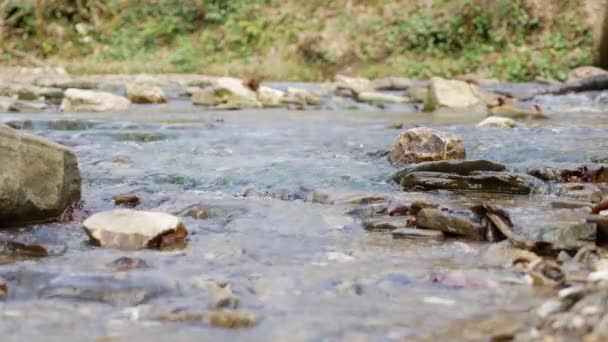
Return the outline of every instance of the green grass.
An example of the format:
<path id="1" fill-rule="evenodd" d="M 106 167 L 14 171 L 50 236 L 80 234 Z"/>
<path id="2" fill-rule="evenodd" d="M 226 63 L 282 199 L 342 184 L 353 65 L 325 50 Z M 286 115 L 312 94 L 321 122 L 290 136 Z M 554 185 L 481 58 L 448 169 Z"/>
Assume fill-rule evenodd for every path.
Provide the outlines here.
<path id="1" fill-rule="evenodd" d="M 571 68 L 591 63 L 593 56 L 591 31 L 586 28 L 576 0 L 565 0 L 560 3 L 562 14 L 554 23 L 545 23 L 529 14 L 520 0 L 496 0 L 483 7 L 473 0 L 434 1 L 434 10 L 428 11 L 416 5 L 423 0 L 405 1 L 371 0 L 353 9 L 345 10 L 346 0 L 327 1 L 313 0 L 158 0 L 152 1 L 80 0 L 85 6 L 78 7 L 76 0 L 48 0 L 44 9 L 13 0 L 4 9 L 6 28 L 0 43 L 4 63 L 20 63 L 11 50 L 66 65 L 72 72 L 196 72 L 210 74 L 231 74 L 242 77 L 259 77 L 268 79 L 321 80 L 332 78 L 335 72 L 350 72 L 369 77 L 398 76 L 425 78 L 435 75 L 449 77 L 466 73 L 478 73 L 510 81 L 526 81 L 538 77 L 564 79 Z M 401 9 L 397 15 L 387 15 L 383 9 L 392 5 Z"/>

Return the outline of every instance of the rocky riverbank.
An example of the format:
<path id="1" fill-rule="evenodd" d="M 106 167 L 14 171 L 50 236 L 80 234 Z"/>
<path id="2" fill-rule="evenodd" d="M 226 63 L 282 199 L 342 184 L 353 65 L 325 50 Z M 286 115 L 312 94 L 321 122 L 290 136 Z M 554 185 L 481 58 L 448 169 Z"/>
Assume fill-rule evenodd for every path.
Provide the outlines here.
<path id="1" fill-rule="evenodd" d="M 395 78 L 373 80 L 338 76 L 330 84 L 268 83 L 192 75 L 139 75 L 72 76 L 59 69 L 11 69 L 0 82 L 7 106 L 0 118 L 7 126 L 0 131 L 0 154 L 11 181 L 0 187 L 0 197 L 23 201 L 4 208 L 0 233 L 0 333 L 17 337 L 48 335 L 81 338 L 88 336 L 142 340 L 179 336 L 187 340 L 244 336 L 259 339 L 352 339 L 497 338 L 531 340 L 548 336 L 603 339 L 605 308 L 594 299 L 605 295 L 604 277 L 607 198 L 606 92 L 594 86 L 603 82 L 603 71 L 575 80 L 582 70 L 573 71 L 571 82 L 559 85 L 489 83 L 481 79 L 421 81 Z"/>

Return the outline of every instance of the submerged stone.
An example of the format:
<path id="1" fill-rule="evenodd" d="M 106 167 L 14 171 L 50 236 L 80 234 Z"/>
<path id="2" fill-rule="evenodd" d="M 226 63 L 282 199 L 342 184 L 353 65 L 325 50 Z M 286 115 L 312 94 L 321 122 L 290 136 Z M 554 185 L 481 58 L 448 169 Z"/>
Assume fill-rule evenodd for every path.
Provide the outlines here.
<path id="1" fill-rule="evenodd" d="M 423 127 L 417 127 L 401 133 L 394 145 L 388 157 L 389 162 L 394 166 L 402 166 L 408 164 L 413 164 L 423 162 L 444 160 L 457 159 L 464 159 L 466 156 L 464 144 L 460 138 L 454 135 Z"/>
<path id="2" fill-rule="evenodd" d="M 127 209 L 122 209 L 94 214 L 82 223 L 93 244 L 103 247 L 112 247 L 122 249 L 140 249 L 144 248 L 161 249 L 179 246 L 183 246 L 186 241 L 187 231 L 183 223 L 176 217 L 167 213 L 138 211 Z"/>
<path id="3" fill-rule="evenodd" d="M 591 165 L 584 165 L 574 168 L 544 167 L 538 167 L 529 169 L 527 173 L 542 180 L 555 182 L 568 183 L 576 182 L 585 183 L 601 183 L 608 182 L 608 166 L 593 164 Z"/>
<path id="4" fill-rule="evenodd" d="M 476 171 L 468 175 L 463 175 L 434 172 L 411 172 L 397 175 L 394 180 L 406 190 L 414 189 L 427 191 L 434 190 L 469 191 L 495 193 L 524 194 L 530 194 L 535 188 L 535 183 L 525 175 L 514 173 L 482 171 L 483 172 Z"/>
<path id="5" fill-rule="evenodd" d="M 39 292 L 39 297 L 44 298 L 57 298 L 88 301 L 104 302 L 109 304 L 130 306 L 142 304 L 159 295 L 170 290 L 169 285 L 154 279 L 129 277 L 125 279 L 120 279 L 109 276 L 57 276 L 49 281 Z"/>

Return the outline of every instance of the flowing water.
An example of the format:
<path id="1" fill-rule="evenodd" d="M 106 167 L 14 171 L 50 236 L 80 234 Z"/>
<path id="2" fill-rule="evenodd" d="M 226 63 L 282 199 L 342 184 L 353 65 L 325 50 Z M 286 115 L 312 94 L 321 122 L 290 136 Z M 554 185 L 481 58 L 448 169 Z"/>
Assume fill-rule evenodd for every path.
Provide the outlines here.
<path id="1" fill-rule="evenodd" d="M 510 130 L 476 128 L 479 117 L 440 117 L 417 113 L 413 106 L 379 108 L 342 103 L 332 108 L 302 111 L 281 109 L 263 110 L 217 111 L 192 106 L 187 100 L 175 100 L 166 105 L 135 105 L 128 113 L 62 114 L 52 110 L 42 113 L 3 114 L 0 119 L 22 124 L 25 129 L 71 147 L 78 156 L 86 210 L 93 212 L 113 209 L 113 195 L 136 192 L 143 200 L 140 209 L 176 212 L 195 204 L 204 205 L 216 214 L 207 219 L 183 218 L 190 233 L 187 248 L 174 251 L 124 251 L 92 247 L 79 223 L 50 224 L 0 232 L 0 237 L 44 245 L 51 252 L 48 258 L 5 262 L 0 268 L 0 275 L 9 283 L 9 296 L 0 303 L 0 334 L 2 341 L 44 340 L 49 341 L 191 341 L 225 339 L 278 341 L 355 340 L 397 340 L 422 338 L 450 326 L 498 312 L 524 314 L 544 299 L 546 294 L 521 281 L 521 274 L 505 270 L 502 259 L 491 258 L 491 245 L 460 240 L 434 241 L 393 240 L 389 233 L 365 232 L 357 220 L 346 213 L 356 206 L 337 203 L 333 205 L 255 197 L 234 196 L 246 186 L 254 186 L 261 191 L 315 189 L 337 200 L 364 195 L 384 195 L 408 201 L 419 199 L 456 207 L 487 202 L 500 204 L 509 210 L 516 225 L 530 234 L 551 224 L 585 217 L 576 211 L 551 209 L 552 194 L 543 193 L 527 196 L 403 192 L 388 180 L 395 171 L 380 153 L 390 148 L 400 131 L 389 127 L 400 122 L 405 128 L 424 125 L 459 134 L 466 143 L 468 158 L 500 161 L 517 170 L 532 166 L 580 163 L 608 156 L 607 94 L 592 93 L 559 97 L 546 96 L 537 99 L 550 118 L 526 122 L 526 127 Z M 236 330 L 218 328 L 195 322 L 170 322 L 154 320 L 155 314 L 175 311 L 208 312 L 211 296 L 197 285 L 203 279 L 229 283 L 239 302 L 239 310 L 253 312 L 259 320 L 257 326 Z M 127 272 L 116 271 L 111 262 L 121 257 L 142 258 L 149 266 Z M 467 286 L 454 286 L 433 282 L 433 274 L 455 272 L 466 278 Z"/>

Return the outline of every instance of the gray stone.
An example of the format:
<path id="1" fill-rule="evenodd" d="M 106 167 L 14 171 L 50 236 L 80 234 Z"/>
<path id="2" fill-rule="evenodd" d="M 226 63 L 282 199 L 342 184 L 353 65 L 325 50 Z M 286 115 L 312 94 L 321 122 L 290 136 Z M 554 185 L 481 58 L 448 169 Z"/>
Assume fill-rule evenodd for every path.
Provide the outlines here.
<path id="1" fill-rule="evenodd" d="M 388 157 L 389 162 L 394 166 L 403 166 L 403 165 L 430 161 L 434 161 L 456 159 L 464 159 L 466 156 L 465 148 L 461 139 L 455 135 L 442 132 L 432 129 L 424 127 L 418 127 L 402 132 L 395 143 Z"/>
<path id="2" fill-rule="evenodd" d="M 94 112 L 117 111 L 125 111 L 129 108 L 130 102 L 127 98 L 109 93 L 105 92 L 70 88 L 65 91 L 65 97 L 61 103 L 60 110 L 66 112 Z"/>
<path id="3" fill-rule="evenodd" d="M 125 86 L 125 95 L 131 102 L 140 104 L 151 103 L 164 103 L 168 102 L 168 98 L 160 87 L 152 85 L 148 85 L 141 83 L 130 83 Z"/>
<path id="4" fill-rule="evenodd" d="M 391 232 L 394 239 L 436 239 L 440 240 L 445 238 L 444 232 L 437 230 L 424 229 L 410 228 L 400 228 L 394 230 Z"/>
<path id="5" fill-rule="evenodd" d="M 80 200 L 81 191 L 80 176 L 76 156 L 68 148 L 37 136 L 16 130 L 4 125 L 0 125 L 0 163 L 2 170 L 0 177 L 0 226 L 28 223 L 58 218 L 68 206 Z"/>
<path id="6" fill-rule="evenodd" d="M 406 190 L 411 189 L 415 189 L 427 191 L 432 190 L 453 190 L 483 192 L 494 193 L 527 194 L 531 193 L 536 186 L 532 178 L 522 174 L 499 172 L 487 172 L 474 172 L 469 175 L 462 175 L 433 172 L 412 172 L 400 175 L 395 180 Z"/>
<path id="7" fill-rule="evenodd" d="M 418 228 L 438 230 L 450 234 L 465 236 L 477 241 L 485 241 L 485 231 L 480 224 L 472 220 L 471 216 L 467 214 L 458 214 L 437 209 L 426 208 L 419 211 L 416 216 L 416 224 Z"/>

